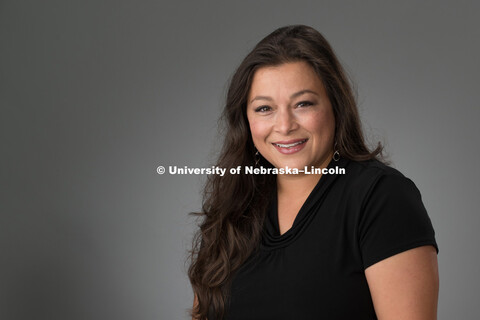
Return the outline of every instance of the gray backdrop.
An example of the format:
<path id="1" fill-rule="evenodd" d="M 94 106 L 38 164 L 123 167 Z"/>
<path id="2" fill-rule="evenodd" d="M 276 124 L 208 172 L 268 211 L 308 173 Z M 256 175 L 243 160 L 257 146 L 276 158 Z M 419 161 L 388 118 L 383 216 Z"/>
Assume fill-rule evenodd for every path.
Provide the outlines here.
<path id="1" fill-rule="evenodd" d="M 172 1 L 91 1 L 0 1 L 0 133 L 1 137 L 0 248 L 0 319 L 187 319 L 186 309 L 192 305 L 192 295 L 184 264 L 196 221 L 186 213 L 200 208 L 203 176 L 158 175 L 155 167 L 173 165 L 203 167 L 211 164 L 219 141 L 216 127 L 228 80 L 236 66 L 256 42 L 279 26 L 300 23 L 314 26 L 327 37 L 357 85 L 360 111 L 370 141 L 384 141 L 395 167 L 417 183 L 437 234 L 441 280 L 439 319 L 477 319 L 479 294 L 478 205 L 480 176 L 478 168 L 479 102 L 480 4 L 473 1 L 405 1 L 399 2 L 375 1 L 228 1 L 179 3 Z"/>

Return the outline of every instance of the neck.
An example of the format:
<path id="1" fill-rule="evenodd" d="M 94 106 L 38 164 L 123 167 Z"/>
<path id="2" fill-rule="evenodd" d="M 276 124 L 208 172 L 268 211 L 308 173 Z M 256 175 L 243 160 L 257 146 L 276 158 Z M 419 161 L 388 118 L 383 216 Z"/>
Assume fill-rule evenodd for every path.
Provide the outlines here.
<path id="1" fill-rule="evenodd" d="M 290 197 L 299 197 L 305 194 L 309 194 L 313 189 L 320 179 L 321 175 L 314 174 L 290 175 L 277 175 L 277 191 L 279 195 L 287 195 Z"/>

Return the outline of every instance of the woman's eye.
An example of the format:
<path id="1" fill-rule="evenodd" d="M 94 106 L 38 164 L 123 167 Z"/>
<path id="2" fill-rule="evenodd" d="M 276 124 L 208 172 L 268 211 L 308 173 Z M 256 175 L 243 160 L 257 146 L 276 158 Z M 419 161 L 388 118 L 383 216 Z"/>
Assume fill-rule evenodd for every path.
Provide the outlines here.
<path id="1" fill-rule="evenodd" d="M 268 106 L 260 106 L 256 108 L 255 111 L 256 112 L 265 112 L 270 111 L 270 107 Z"/>
<path id="2" fill-rule="evenodd" d="M 313 103 L 309 101 L 302 101 L 298 103 L 297 102 L 297 107 L 305 107 L 313 105 Z"/>

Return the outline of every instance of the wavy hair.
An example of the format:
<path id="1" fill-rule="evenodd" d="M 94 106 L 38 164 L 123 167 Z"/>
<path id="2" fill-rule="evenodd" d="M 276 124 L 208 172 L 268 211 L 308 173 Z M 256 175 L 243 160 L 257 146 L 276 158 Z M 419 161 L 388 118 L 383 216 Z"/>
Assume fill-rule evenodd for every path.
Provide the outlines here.
<path id="1" fill-rule="evenodd" d="M 246 112 L 247 100 L 254 73 L 261 67 L 278 65 L 290 62 L 304 61 L 308 63 L 323 82 L 332 106 L 335 118 L 335 136 L 336 148 L 342 157 L 358 161 L 381 158 L 382 147 L 380 142 L 372 152 L 366 145 L 351 84 L 327 40 L 316 30 L 303 24 L 279 28 L 260 41 L 241 63 L 231 79 L 222 118 L 225 128 L 225 138 L 216 166 L 228 169 L 225 176 L 209 175 L 204 189 L 202 211 L 193 214 L 203 218 L 198 230 L 193 239 L 188 275 L 196 298 L 191 314 L 194 319 L 206 320 L 211 307 L 214 311 L 217 319 L 222 319 L 227 311 L 229 291 L 232 275 L 259 246 L 264 221 L 269 200 L 275 186 L 275 175 L 253 175 L 229 174 L 229 169 L 241 166 L 251 166 L 255 164 L 255 152 Z M 261 158 L 261 166 L 272 166 L 265 159 Z"/>

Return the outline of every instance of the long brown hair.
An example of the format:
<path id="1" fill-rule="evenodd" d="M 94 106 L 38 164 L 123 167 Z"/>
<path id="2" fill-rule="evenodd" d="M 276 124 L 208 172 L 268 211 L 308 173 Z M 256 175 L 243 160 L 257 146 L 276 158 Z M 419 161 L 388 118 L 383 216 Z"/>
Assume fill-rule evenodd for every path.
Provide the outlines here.
<path id="1" fill-rule="evenodd" d="M 195 319 L 206 320 L 210 308 L 214 308 L 217 319 L 222 319 L 225 314 L 232 275 L 259 245 L 267 205 L 275 183 L 275 175 L 261 175 L 229 174 L 229 169 L 241 166 L 253 166 L 255 162 L 255 151 L 246 114 L 247 98 L 255 71 L 262 67 L 278 65 L 288 62 L 307 61 L 323 82 L 332 106 L 335 118 L 335 136 L 336 148 L 342 157 L 358 161 L 379 158 L 383 147 L 379 144 L 372 152 L 366 146 L 357 109 L 355 98 L 347 76 L 326 39 L 315 29 L 301 24 L 279 28 L 259 42 L 238 67 L 231 80 L 222 117 L 225 125 L 225 138 L 216 166 L 227 169 L 226 176 L 212 175 L 208 177 L 204 191 L 203 211 L 193 214 L 204 217 L 193 240 L 193 248 L 190 255 L 191 261 L 188 274 L 198 302 L 191 314 Z M 272 166 L 265 159 L 261 158 L 261 166 Z"/>

